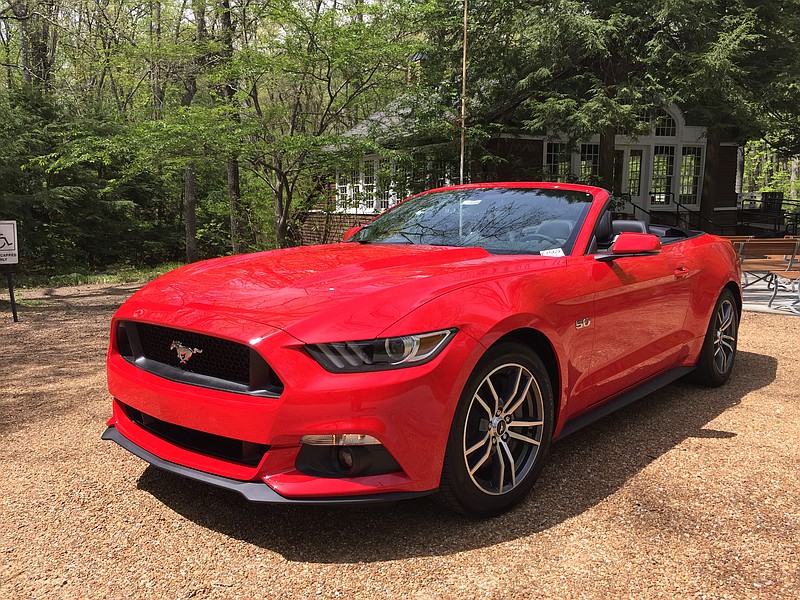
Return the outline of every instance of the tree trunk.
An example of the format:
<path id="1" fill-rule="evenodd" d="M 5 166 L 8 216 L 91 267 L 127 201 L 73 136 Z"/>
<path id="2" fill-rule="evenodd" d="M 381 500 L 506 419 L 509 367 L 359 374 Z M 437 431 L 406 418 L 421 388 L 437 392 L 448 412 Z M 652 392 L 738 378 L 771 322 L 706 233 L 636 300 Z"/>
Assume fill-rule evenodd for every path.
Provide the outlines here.
<path id="1" fill-rule="evenodd" d="M 240 214 L 241 212 L 241 204 L 240 200 L 241 196 L 239 170 L 239 163 L 237 157 L 229 157 L 227 165 L 228 195 L 229 195 L 231 216 L 230 221 L 232 253 L 237 254 L 242 252 L 241 242 L 242 240 L 242 231 Z"/>
<path id="2" fill-rule="evenodd" d="M 234 54 L 234 46 L 233 42 L 234 34 L 234 25 L 231 13 L 232 13 L 230 0 L 221 0 L 220 23 L 221 21 L 221 40 L 223 44 L 223 48 L 221 55 L 225 62 L 230 63 Z M 231 79 L 225 80 L 223 91 L 224 96 L 228 102 L 232 103 L 236 89 L 235 81 Z"/>
<path id="3" fill-rule="evenodd" d="M 229 156 L 227 166 L 228 192 L 231 214 L 230 220 L 231 228 L 231 246 L 234 254 L 242 253 L 242 227 L 240 215 L 241 211 L 241 199 L 239 165 L 238 157 L 235 153 Z M 234 52 L 233 38 L 234 34 L 234 24 L 232 18 L 231 4 L 230 0 L 220 0 L 220 6 L 221 40 L 223 44 L 221 56 L 228 64 L 232 60 Z M 222 92 L 227 104 L 235 110 L 236 80 L 228 79 L 224 82 Z M 232 119 L 234 123 L 239 122 L 238 113 L 233 109 Z"/>
<path id="4" fill-rule="evenodd" d="M 282 248 L 288 247 L 295 244 L 294 232 L 290 228 L 292 214 L 291 209 L 293 199 L 294 183 L 280 168 L 282 164 L 280 156 L 274 156 L 274 165 L 279 167 L 273 171 L 274 182 L 272 187 L 274 192 L 275 238 L 277 247 Z"/>
<path id="5" fill-rule="evenodd" d="M 19 22 L 20 38 L 19 42 L 22 77 L 25 84 L 40 88 L 50 86 L 58 38 L 56 30 L 51 30 L 50 22 L 55 20 L 55 7 L 46 5 L 31 6 L 24 0 L 9 3 L 14 15 Z"/>
<path id="6" fill-rule="evenodd" d="M 192 0 L 192 11 L 194 12 L 195 16 L 196 38 L 198 42 L 204 42 L 207 36 L 206 13 L 206 0 Z"/>
<path id="7" fill-rule="evenodd" d="M 197 203 L 195 165 L 191 160 L 187 165 L 184 175 L 184 214 L 186 257 L 188 263 L 196 262 L 199 258 L 197 247 Z M 196 73 L 206 59 L 202 54 L 206 28 L 205 23 L 205 6 L 202 0 L 195 0 L 192 5 L 195 11 L 196 29 L 195 43 L 199 54 L 195 59 L 194 69 L 190 72 L 185 82 L 185 91 L 181 99 L 181 105 L 187 107 L 191 105 L 197 92 Z"/>
<path id="8" fill-rule="evenodd" d="M 707 140 L 704 175 L 700 203 L 700 213 L 706 219 L 713 220 L 717 189 L 717 181 L 720 146 L 720 137 L 718 132 L 713 127 L 708 129 L 707 134 Z M 705 221 L 699 225 L 705 230 L 710 225 Z"/>
<path id="9" fill-rule="evenodd" d="M 288 222 L 281 217 L 276 220 L 276 244 L 278 248 L 283 248 L 287 247 L 288 229 Z"/>
<path id="10" fill-rule="evenodd" d="M 286 241 L 288 230 L 288 224 L 285 215 L 284 209 L 286 200 L 284 196 L 286 191 L 285 180 L 280 173 L 275 172 L 275 183 L 273 187 L 275 198 L 274 206 L 275 222 L 275 235 L 276 247 L 281 248 L 286 247 Z"/>
<path id="11" fill-rule="evenodd" d="M 151 61 L 150 85 L 151 87 L 151 98 L 153 114 L 153 120 L 162 119 L 163 113 L 166 89 L 166 84 L 162 79 L 162 70 L 161 57 Z M 162 7 L 160 0 L 156 0 L 151 3 L 150 43 L 156 47 L 161 48 Z"/>
<path id="12" fill-rule="evenodd" d="M 196 207 L 196 181 L 193 162 L 189 162 L 185 170 L 184 183 L 184 208 L 186 253 L 187 263 L 195 262 L 199 259 L 196 236 L 197 230 Z"/>
<path id="13" fill-rule="evenodd" d="M 600 137 L 599 152 L 599 169 L 600 185 L 613 193 L 618 193 L 622 190 L 613 190 L 614 180 L 613 176 L 614 166 L 615 144 L 616 128 L 613 126 L 607 126 L 601 133 Z"/>

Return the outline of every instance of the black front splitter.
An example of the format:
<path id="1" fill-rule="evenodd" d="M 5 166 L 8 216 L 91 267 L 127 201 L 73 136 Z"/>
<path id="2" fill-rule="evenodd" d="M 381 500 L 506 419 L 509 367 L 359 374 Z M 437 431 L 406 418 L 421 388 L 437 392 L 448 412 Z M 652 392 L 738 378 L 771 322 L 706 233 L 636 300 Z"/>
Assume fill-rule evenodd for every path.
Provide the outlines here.
<path id="1" fill-rule="evenodd" d="M 283 497 L 263 482 L 240 481 L 204 472 L 164 460 L 134 443 L 121 434 L 116 427 L 110 426 L 102 435 L 102 439 L 115 442 L 133 454 L 160 469 L 194 480 L 236 492 L 252 502 L 275 504 L 314 505 L 353 505 L 396 501 L 417 498 L 435 493 L 437 490 L 418 492 L 395 492 L 357 496 L 312 498 L 295 499 Z"/>

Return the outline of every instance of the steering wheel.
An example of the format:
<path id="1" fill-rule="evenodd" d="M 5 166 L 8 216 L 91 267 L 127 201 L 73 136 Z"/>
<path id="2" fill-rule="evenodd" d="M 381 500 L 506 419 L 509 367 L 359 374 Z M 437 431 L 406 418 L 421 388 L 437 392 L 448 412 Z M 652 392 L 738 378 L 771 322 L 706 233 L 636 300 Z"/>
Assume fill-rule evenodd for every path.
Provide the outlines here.
<path id="1" fill-rule="evenodd" d="M 527 233 L 521 237 L 519 241 L 524 242 L 529 241 L 540 240 L 544 241 L 549 242 L 558 246 L 562 243 L 555 238 L 543 234 L 535 233 Z"/>

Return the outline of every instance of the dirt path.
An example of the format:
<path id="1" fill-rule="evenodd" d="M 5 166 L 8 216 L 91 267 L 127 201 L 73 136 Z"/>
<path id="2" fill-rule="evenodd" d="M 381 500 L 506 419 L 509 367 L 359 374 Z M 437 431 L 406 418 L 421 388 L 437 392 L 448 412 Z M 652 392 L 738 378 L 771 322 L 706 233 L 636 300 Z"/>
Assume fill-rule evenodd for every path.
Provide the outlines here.
<path id="1" fill-rule="evenodd" d="M 7 301 L 0 304 L 0 598 L 108 597 L 165 598 L 347 597 L 480 598 L 664 597 L 798 598 L 800 587 L 800 318 L 746 313 L 742 326 L 738 363 L 731 383 L 712 392 L 679 382 L 557 444 L 533 494 L 516 511 L 491 521 L 475 522 L 444 512 L 427 501 L 354 509 L 254 506 L 234 495 L 161 473 L 100 437 L 110 410 L 103 372 L 109 317 L 135 285 L 22 291 L 21 323 L 12 324 Z"/>

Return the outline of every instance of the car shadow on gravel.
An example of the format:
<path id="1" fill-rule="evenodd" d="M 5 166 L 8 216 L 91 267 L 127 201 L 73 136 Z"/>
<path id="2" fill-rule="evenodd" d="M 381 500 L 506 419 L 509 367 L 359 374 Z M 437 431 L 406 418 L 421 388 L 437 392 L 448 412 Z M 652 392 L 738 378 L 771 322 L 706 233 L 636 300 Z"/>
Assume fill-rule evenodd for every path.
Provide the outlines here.
<path id="1" fill-rule="evenodd" d="M 474 520 L 456 515 L 424 498 L 395 504 L 343 508 L 261 505 L 249 503 L 234 493 L 200 484 L 148 466 L 140 478 L 137 486 L 194 523 L 280 554 L 288 560 L 321 563 L 346 563 L 384 561 L 421 556 L 439 556 L 493 545 L 549 529 L 603 501 L 653 461 L 691 437 L 719 439 L 719 443 L 735 443 L 736 433 L 704 428 L 707 423 L 738 403 L 749 393 L 769 385 L 776 377 L 777 361 L 774 357 L 739 351 L 735 374 L 727 385 L 716 389 L 703 388 L 681 380 L 555 444 L 535 489 L 514 511 L 490 520 Z"/>

